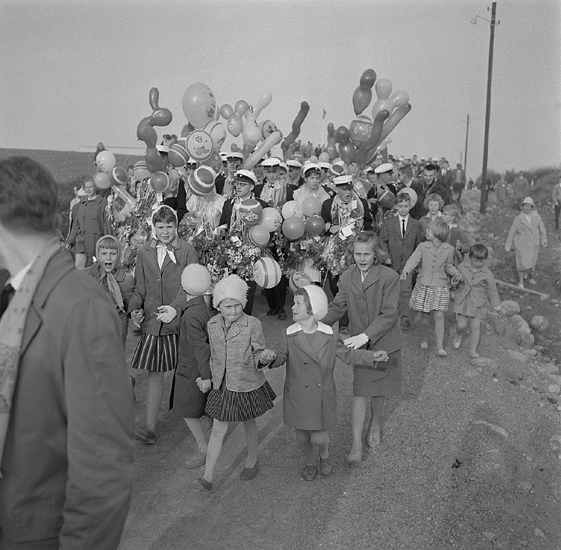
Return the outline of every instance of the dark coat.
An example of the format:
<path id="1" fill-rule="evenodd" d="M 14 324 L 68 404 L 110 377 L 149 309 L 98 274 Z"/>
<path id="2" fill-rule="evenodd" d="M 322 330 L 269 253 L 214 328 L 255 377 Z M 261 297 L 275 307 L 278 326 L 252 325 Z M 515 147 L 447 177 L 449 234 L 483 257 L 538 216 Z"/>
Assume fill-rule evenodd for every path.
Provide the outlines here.
<path id="1" fill-rule="evenodd" d="M 225 226 L 230 229 L 233 207 L 235 200 L 226 200 L 223 205 L 222 212 L 219 223 L 219 226 Z M 263 208 L 267 208 L 269 205 L 265 202 L 260 199 L 254 196 L 250 198 L 255 198 Z"/>
<path id="2" fill-rule="evenodd" d="M 401 236 L 400 219 L 398 215 L 387 220 L 381 227 L 379 237 L 383 248 L 389 253 L 391 260 L 393 269 L 400 273 L 408 259 L 423 239 L 423 235 L 420 222 L 411 217 L 407 220 L 405 236 Z"/>
<path id="3" fill-rule="evenodd" d="M 33 297 L 24 331 L 18 377 L 1 466 L 4 477 L 0 481 L 0 546 L 3 550 L 34 548 L 65 550 L 84 549 L 117 549 L 129 507 L 131 492 L 134 454 L 134 406 L 116 311 L 108 296 L 90 275 L 76 270 L 69 253 L 61 249 L 50 261 Z"/>
<path id="4" fill-rule="evenodd" d="M 449 191 L 436 177 L 430 185 L 426 185 L 424 181 L 419 181 L 411 185 L 411 187 L 417 194 L 418 200 L 414 210 L 415 211 L 414 216 L 417 220 L 428 213 L 428 209 L 424 207 L 425 198 L 430 194 L 435 193 L 441 196 L 445 205 L 450 204 L 451 200 Z"/>
<path id="5" fill-rule="evenodd" d="M 337 357 L 347 365 L 359 365 L 375 368 L 372 351 L 350 349 L 345 346 L 340 335 L 324 323 L 319 323 L 312 344 L 303 332 L 299 322 L 287 327 L 285 336 L 274 348 L 278 358 L 271 364 L 271 368 L 279 367 L 286 362 L 286 376 L 284 388 L 283 403 L 284 423 L 289 427 L 305 430 L 326 430 L 335 426 L 337 422 L 337 400 L 334 370 Z"/>
<path id="6" fill-rule="evenodd" d="M 365 199 L 358 197 L 362 204 L 364 209 L 363 222 L 363 230 L 370 230 L 372 227 L 372 216 L 370 210 L 369 205 Z M 326 200 L 322 203 L 321 214 L 322 219 L 328 224 L 333 224 L 332 220 L 331 211 L 334 197 Z M 356 195 L 353 198 L 353 200 L 357 200 Z"/>

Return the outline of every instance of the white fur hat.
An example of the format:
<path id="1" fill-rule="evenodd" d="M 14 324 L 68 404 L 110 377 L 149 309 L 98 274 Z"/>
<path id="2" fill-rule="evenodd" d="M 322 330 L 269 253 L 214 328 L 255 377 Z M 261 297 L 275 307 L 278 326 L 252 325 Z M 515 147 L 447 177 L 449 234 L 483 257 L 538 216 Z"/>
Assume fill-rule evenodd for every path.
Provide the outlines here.
<path id="1" fill-rule="evenodd" d="M 237 275 L 230 275 L 216 283 L 214 288 L 213 297 L 213 304 L 214 308 L 218 308 L 219 304 L 226 299 L 232 299 L 238 301 L 244 308 L 247 301 L 247 296 L 248 286 L 246 282 Z"/>
<path id="2" fill-rule="evenodd" d="M 327 313 L 328 309 L 328 299 L 326 293 L 318 286 L 314 284 L 310 284 L 302 287 L 307 293 L 309 298 L 312 309 L 313 316 L 315 317 L 316 321 L 319 321 L 325 317 Z"/>
<path id="3" fill-rule="evenodd" d="M 186 266 L 181 276 L 181 285 L 185 292 L 193 296 L 199 296 L 205 294 L 209 289 L 211 285 L 211 277 L 206 267 L 195 263 L 193 263 Z"/>

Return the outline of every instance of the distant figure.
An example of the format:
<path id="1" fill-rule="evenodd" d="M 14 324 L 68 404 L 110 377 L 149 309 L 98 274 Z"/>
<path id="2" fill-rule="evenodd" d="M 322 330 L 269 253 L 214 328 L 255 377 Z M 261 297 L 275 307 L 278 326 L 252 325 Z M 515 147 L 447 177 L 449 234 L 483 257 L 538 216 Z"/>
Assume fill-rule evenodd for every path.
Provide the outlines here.
<path id="1" fill-rule="evenodd" d="M 458 163 L 454 172 L 453 179 L 452 191 L 457 191 L 459 195 L 459 199 L 461 199 L 462 190 L 464 189 L 466 184 L 466 180 L 465 173 L 460 163 Z"/>
<path id="2" fill-rule="evenodd" d="M 522 200 L 529 194 L 530 186 L 528 180 L 524 175 L 524 171 L 520 171 L 518 175 L 513 182 L 513 190 L 516 203 L 518 209 L 521 210 Z"/>
<path id="3" fill-rule="evenodd" d="M 499 204 L 503 204 L 506 202 L 507 194 L 507 183 L 503 175 L 497 183 L 496 186 L 496 192 L 497 200 Z"/>
<path id="4" fill-rule="evenodd" d="M 94 156 L 93 163 L 96 164 L 96 159 L 98 154 L 102 151 L 106 150 L 103 143 L 101 142 L 100 141 L 97 145 L 96 152 L 95 150 Z"/>

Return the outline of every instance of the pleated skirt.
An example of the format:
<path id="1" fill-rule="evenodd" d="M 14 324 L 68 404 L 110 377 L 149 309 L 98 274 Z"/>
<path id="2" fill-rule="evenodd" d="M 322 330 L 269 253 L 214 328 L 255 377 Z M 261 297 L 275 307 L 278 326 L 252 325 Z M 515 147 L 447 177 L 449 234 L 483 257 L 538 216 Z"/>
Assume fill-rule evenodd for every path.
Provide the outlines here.
<path id="1" fill-rule="evenodd" d="M 159 336 L 143 333 L 134 352 L 131 362 L 131 368 L 145 370 L 152 372 L 166 372 L 174 370 L 177 364 L 178 350 L 178 334 L 159 335 Z"/>
<path id="2" fill-rule="evenodd" d="M 238 422 L 253 419 L 258 417 L 274 407 L 274 401 L 276 394 L 267 380 L 260 388 L 247 392 L 238 392 L 227 390 L 224 376 L 221 384 L 218 390 L 212 389 L 208 395 L 205 411 L 207 415 L 220 421 L 225 422 Z"/>
<path id="3" fill-rule="evenodd" d="M 414 310 L 428 313 L 434 310 L 439 311 L 447 311 L 450 303 L 450 292 L 448 287 L 441 287 L 429 286 L 418 283 L 415 286 L 411 296 L 409 306 Z"/>

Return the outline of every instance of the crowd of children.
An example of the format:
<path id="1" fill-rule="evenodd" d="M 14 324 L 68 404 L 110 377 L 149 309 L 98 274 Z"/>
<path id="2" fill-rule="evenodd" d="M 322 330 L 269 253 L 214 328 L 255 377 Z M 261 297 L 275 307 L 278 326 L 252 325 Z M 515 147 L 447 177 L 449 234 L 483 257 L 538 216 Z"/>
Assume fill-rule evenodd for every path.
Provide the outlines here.
<path id="1" fill-rule="evenodd" d="M 177 237 L 178 218 L 175 210 L 166 204 L 156 207 L 151 216 L 152 238 L 138 250 L 134 278 L 120 266 L 121 244 L 109 234 L 97 239 L 94 264 L 87 268 L 111 296 L 122 320 L 122 335 L 125 342 L 130 318 L 141 334 L 132 358 L 132 368 L 147 371 L 145 422 L 136 430 L 136 439 L 148 445 L 155 445 L 158 412 L 162 403 L 164 374 L 174 370 L 170 409 L 185 421 L 196 442 L 196 449 L 184 464 L 188 468 L 204 468 L 204 473 L 194 481 L 198 490 L 212 492 L 214 473 L 230 422 L 243 422 L 248 452 L 240 479 L 251 480 L 259 473 L 257 418 L 273 408 L 276 396 L 265 374 L 266 369 L 286 366 L 283 399 L 284 423 L 295 430 L 296 442 L 305 459 L 300 477 L 307 481 L 332 472 L 334 464 L 330 456 L 329 431 L 337 424 L 337 394 L 334 371 L 336 357 L 353 367 L 352 445 L 346 461 L 352 464 L 363 461 L 363 443 L 374 449 L 382 439 L 381 417 L 385 398 L 401 393 L 402 333 L 410 331 L 412 311 L 420 314 L 420 349 L 429 349 L 429 320 L 433 315 L 437 356 L 447 357 L 444 341 L 446 311 L 452 310 L 456 321 L 453 333 L 453 349 L 459 349 L 469 321 L 471 337 L 469 356 L 478 357 L 481 323 L 488 313 L 488 304 L 500 312 L 500 303 L 493 275 L 485 264 L 489 252 L 483 244 L 470 244 L 467 233 L 460 226 L 461 206 L 458 201 L 445 204 L 441 187 L 431 179 L 417 194 L 408 184 L 394 187 L 393 215 L 384 217 L 377 231 L 368 230 L 368 201 L 356 198 L 352 174 L 333 178 L 334 194 L 324 200 L 328 229 L 341 226 L 346 215 L 358 226 L 351 244 L 354 265 L 333 280 L 331 304 L 321 286 L 308 280 L 293 291 L 292 324 L 268 348 L 261 323 L 247 308 L 248 299 L 253 300 L 255 288 L 236 275 L 226 276 L 212 287 L 211 278 L 192 245 Z M 514 245 L 521 286 L 535 267 L 538 247 L 546 243 L 545 230 L 531 198 L 526 198 L 509 234 L 506 249 Z M 250 194 L 257 177 L 242 169 L 231 181 L 234 191 L 248 183 Z M 421 216 L 410 215 L 420 196 L 422 200 Z M 305 183 L 321 170 L 303 169 Z M 340 335 L 336 327 L 343 319 L 349 335 Z M 239 200 L 226 201 L 235 215 Z M 265 164 L 265 172 L 273 172 L 278 163 Z M 271 312 L 276 313 L 281 310 L 268 299 Z"/>

